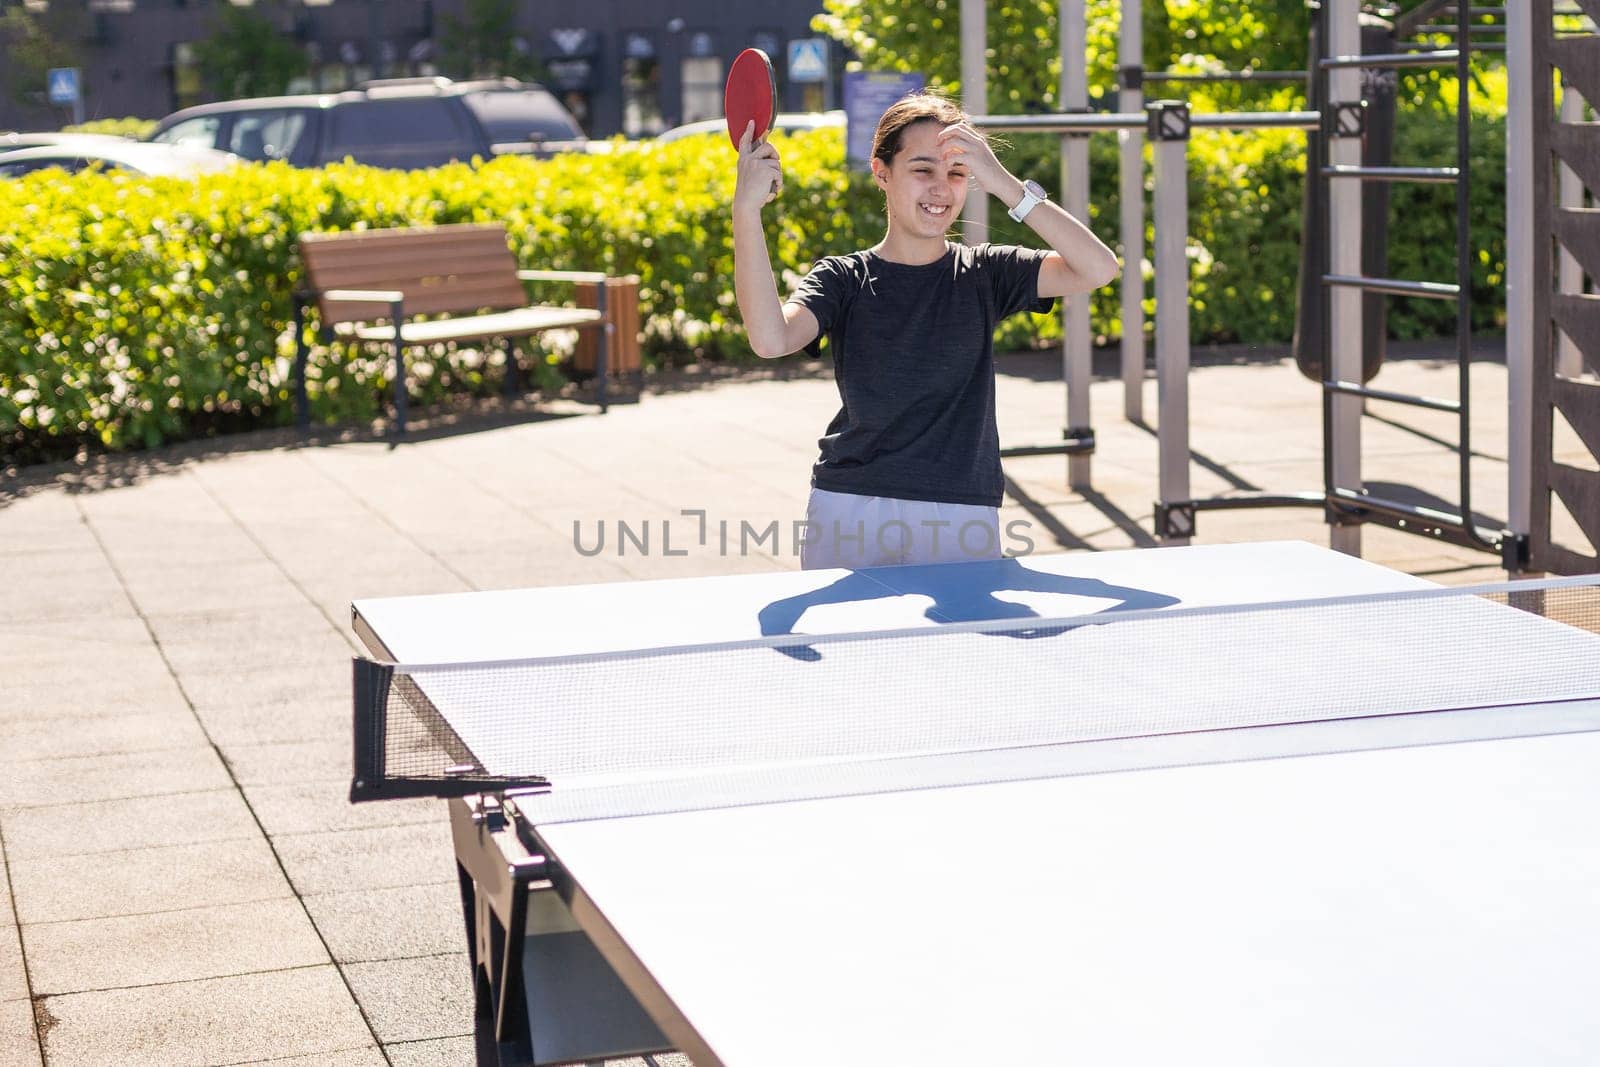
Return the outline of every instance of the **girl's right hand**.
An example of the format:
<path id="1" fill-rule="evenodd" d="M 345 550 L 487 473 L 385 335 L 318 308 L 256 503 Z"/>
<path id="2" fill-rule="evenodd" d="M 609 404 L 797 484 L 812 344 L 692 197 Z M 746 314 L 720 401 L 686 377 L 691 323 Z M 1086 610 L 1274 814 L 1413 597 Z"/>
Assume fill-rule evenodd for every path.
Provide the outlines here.
<path id="1" fill-rule="evenodd" d="M 761 207 L 775 199 L 782 186 L 781 162 L 776 148 L 766 139 L 752 144 L 755 124 L 753 120 L 747 124 L 739 143 L 736 185 L 733 200 L 734 211 L 744 208 L 759 212 Z"/>

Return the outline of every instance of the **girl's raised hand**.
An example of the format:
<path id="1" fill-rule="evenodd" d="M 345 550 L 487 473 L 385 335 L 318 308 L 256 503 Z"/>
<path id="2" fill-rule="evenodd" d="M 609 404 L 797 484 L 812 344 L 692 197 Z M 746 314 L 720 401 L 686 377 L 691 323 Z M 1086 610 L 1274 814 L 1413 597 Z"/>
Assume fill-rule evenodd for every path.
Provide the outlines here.
<path id="1" fill-rule="evenodd" d="M 747 209 L 759 211 L 761 207 L 775 199 L 782 187 L 781 160 L 775 147 L 766 139 L 752 143 L 755 124 L 752 119 L 747 125 L 739 141 L 736 184 L 733 200 L 733 210 Z"/>
<path id="2" fill-rule="evenodd" d="M 1010 175 L 997 159 L 988 143 L 978 131 L 967 122 L 961 122 L 943 128 L 936 139 L 944 159 L 949 162 L 959 161 L 966 167 L 969 175 L 980 187 L 991 191 L 999 187 L 1003 179 Z"/>

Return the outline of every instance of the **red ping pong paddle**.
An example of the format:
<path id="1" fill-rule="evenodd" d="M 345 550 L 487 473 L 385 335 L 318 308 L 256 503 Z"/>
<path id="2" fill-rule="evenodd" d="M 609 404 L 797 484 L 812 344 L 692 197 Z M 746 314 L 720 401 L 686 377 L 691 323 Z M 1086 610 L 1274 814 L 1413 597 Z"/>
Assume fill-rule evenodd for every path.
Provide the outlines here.
<path id="1" fill-rule="evenodd" d="M 748 123 L 755 120 L 752 144 L 759 143 L 770 130 L 776 119 L 776 84 L 771 60 L 763 50 L 748 47 L 737 56 L 730 67 L 725 87 L 725 113 L 731 142 L 736 149 Z"/>

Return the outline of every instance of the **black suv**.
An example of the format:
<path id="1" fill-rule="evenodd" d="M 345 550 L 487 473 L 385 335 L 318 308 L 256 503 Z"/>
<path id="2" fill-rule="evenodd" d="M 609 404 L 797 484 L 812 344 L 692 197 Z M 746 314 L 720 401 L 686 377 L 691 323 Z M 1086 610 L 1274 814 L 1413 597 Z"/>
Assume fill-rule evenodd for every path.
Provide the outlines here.
<path id="1" fill-rule="evenodd" d="M 426 168 L 454 161 L 510 153 L 543 155 L 583 148 L 586 140 L 573 117 L 546 88 L 509 79 L 455 83 L 445 77 L 370 81 L 341 93 L 244 99 L 203 104 L 181 110 L 163 119 L 148 140 L 217 148 L 251 160 L 285 160 L 295 166 L 313 167 L 349 158 L 368 165 L 398 169 Z"/>

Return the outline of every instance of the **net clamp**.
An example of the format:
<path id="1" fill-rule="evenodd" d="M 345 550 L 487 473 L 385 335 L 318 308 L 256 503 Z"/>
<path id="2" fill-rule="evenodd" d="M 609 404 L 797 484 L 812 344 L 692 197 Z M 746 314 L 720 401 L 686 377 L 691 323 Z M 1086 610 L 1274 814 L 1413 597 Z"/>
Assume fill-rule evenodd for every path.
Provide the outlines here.
<path id="1" fill-rule="evenodd" d="M 496 832 L 505 829 L 507 820 L 499 798 L 491 795 L 478 795 L 467 799 L 472 825 L 492 832 Z"/>

